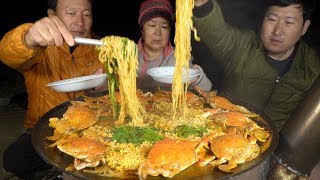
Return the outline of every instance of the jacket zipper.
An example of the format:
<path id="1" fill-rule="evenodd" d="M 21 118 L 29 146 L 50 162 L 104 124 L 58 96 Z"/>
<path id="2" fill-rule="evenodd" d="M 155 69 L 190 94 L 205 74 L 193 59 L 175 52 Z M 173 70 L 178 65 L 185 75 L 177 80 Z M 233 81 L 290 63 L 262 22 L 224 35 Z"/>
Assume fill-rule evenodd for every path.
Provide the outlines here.
<path id="1" fill-rule="evenodd" d="M 274 93 L 274 91 L 277 85 L 280 81 L 280 77 L 278 74 L 275 80 L 273 88 L 268 100 L 268 101 L 265 106 L 264 110 L 264 112 L 267 107 L 270 101 L 272 96 Z"/>
<path id="2" fill-rule="evenodd" d="M 71 73 L 72 71 L 72 76 L 73 78 L 76 77 L 75 73 L 74 73 L 75 59 L 74 55 L 72 54 L 71 53 L 72 67 Z M 68 92 L 70 93 L 70 97 L 75 97 L 75 94 L 77 93 L 73 92 Z"/>
<path id="3" fill-rule="evenodd" d="M 71 54 L 72 66 L 72 77 L 75 77 L 74 70 L 75 62 L 75 58 L 73 54 Z"/>
<path id="4" fill-rule="evenodd" d="M 274 90 L 276 85 L 280 80 L 280 76 L 279 75 L 276 77 L 275 84 L 273 90 Z M 272 90 L 272 92 L 273 92 L 273 91 Z"/>
<path id="5" fill-rule="evenodd" d="M 71 56 L 73 64 L 75 62 L 75 58 L 73 54 Z"/>

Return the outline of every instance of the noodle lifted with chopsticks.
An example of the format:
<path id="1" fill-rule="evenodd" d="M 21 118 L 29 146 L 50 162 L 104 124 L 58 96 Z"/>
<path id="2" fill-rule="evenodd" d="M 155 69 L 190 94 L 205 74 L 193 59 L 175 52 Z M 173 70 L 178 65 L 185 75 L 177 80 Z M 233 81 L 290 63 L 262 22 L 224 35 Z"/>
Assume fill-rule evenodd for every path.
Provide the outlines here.
<path id="1" fill-rule="evenodd" d="M 116 36 L 108 36 L 101 39 L 103 46 L 98 46 L 99 52 L 99 60 L 106 65 L 106 71 L 108 75 L 117 76 L 119 79 L 119 88 L 121 101 L 120 102 L 121 107 L 118 119 L 118 124 L 123 124 L 125 119 L 126 115 L 130 115 L 132 119 L 132 125 L 143 125 L 143 120 L 140 114 L 144 112 L 144 109 L 139 101 L 137 97 L 136 89 L 136 80 L 137 74 L 138 60 L 137 47 L 134 41 L 128 39 L 128 38 Z M 109 92 L 116 84 L 109 81 L 108 83 L 109 87 Z M 113 111 L 116 111 L 115 107 Z"/>
<path id="2" fill-rule="evenodd" d="M 194 5 L 194 0 L 176 0 L 176 9 L 175 38 L 174 40 L 176 48 L 175 51 L 175 59 L 176 59 L 174 76 L 172 88 L 173 118 L 175 118 L 176 112 L 179 108 L 183 113 L 185 115 L 187 108 L 186 100 L 186 96 L 188 85 L 186 81 L 185 88 L 182 79 L 183 75 L 187 77 L 190 75 L 188 71 L 189 67 L 189 61 L 191 57 L 191 30 L 195 31 L 195 39 L 199 41 L 200 40 L 196 35 L 196 30 L 193 26 L 192 16 L 192 12 Z"/>

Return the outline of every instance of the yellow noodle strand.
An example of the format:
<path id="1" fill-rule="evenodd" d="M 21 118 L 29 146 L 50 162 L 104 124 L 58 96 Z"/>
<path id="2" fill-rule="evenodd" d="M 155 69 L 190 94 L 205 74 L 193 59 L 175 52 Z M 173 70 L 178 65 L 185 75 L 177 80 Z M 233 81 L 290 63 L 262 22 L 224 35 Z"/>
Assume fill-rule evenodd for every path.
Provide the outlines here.
<path id="1" fill-rule="evenodd" d="M 120 102 L 120 113 L 118 119 L 118 124 L 123 124 L 126 116 L 129 115 L 132 119 L 132 125 L 143 125 L 143 120 L 141 116 L 141 113 L 145 112 L 143 107 L 139 101 L 137 96 L 136 89 L 136 82 L 138 63 L 138 55 L 137 46 L 135 42 L 127 38 L 116 36 L 107 36 L 100 40 L 103 42 L 103 46 L 98 47 L 99 51 L 99 59 L 102 63 L 106 63 L 108 68 L 106 71 L 110 73 L 114 73 L 118 76 L 119 80 L 119 89 L 121 101 Z"/>
<path id="2" fill-rule="evenodd" d="M 183 75 L 187 77 L 189 76 L 189 61 L 191 57 L 191 30 L 195 31 L 195 40 L 201 40 L 197 35 L 196 29 L 193 27 L 193 23 L 192 18 L 193 14 L 192 12 L 194 5 L 194 0 L 176 0 L 176 15 L 175 32 L 175 36 L 174 41 L 176 49 L 175 50 L 175 59 L 176 59 L 174 76 L 172 88 L 173 118 L 175 118 L 176 112 L 178 109 L 182 110 L 184 116 L 187 110 L 186 96 L 188 85 L 188 80 L 185 85 L 185 87 L 182 78 Z"/>

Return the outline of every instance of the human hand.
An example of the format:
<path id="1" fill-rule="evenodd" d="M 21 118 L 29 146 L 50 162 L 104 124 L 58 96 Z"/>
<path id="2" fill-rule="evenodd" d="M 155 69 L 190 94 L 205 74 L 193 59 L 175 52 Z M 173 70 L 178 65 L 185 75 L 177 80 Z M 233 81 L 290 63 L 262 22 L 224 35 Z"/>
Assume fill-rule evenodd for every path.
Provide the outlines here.
<path id="1" fill-rule="evenodd" d="M 97 92 L 106 91 L 107 89 L 107 77 L 106 80 L 101 83 L 102 84 L 94 88 L 87 90 L 86 89 L 86 93 L 90 93 L 88 94 Z M 94 74 L 102 74 L 103 72 L 102 68 L 98 68 L 100 69 L 96 69 L 98 70 L 93 73 Z"/>
<path id="2" fill-rule="evenodd" d="M 207 0 L 194 0 L 194 5 L 196 6 L 200 6 L 206 3 L 207 2 L 209 1 Z"/>
<path id="3" fill-rule="evenodd" d="M 63 45 L 64 40 L 68 45 L 72 46 L 75 44 L 74 39 L 72 35 L 69 31 L 65 25 L 58 17 L 54 15 L 50 15 L 49 17 L 45 17 L 35 22 L 33 25 L 26 34 L 24 38 L 25 38 L 25 42 L 31 47 L 44 46 L 52 45 L 59 46 Z"/>
<path id="4" fill-rule="evenodd" d="M 193 85 L 200 79 L 198 78 L 203 77 L 201 75 L 197 77 L 188 83 L 191 85 Z M 193 64 L 191 67 L 191 68 L 201 72 L 201 69 L 199 65 Z"/>

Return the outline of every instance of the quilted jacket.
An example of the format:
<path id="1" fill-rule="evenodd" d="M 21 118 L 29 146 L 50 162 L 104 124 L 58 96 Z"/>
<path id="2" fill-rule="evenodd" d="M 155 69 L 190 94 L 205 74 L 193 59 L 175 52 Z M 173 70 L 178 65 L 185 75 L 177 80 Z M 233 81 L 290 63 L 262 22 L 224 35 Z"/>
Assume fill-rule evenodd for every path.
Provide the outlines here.
<path id="1" fill-rule="evenodd" d="M 209 47 L 211 52 L 217 55 L 223 68 L 221 94 L 242 105 L 248 105 L 257 111 L 266 115 L 274 124 L 279 130 L 282 127 L 306 95 L 319 75 L 320 71 L 320 60 L 316 52 L 301 40 L 298 42 L 296 54 L 288 72 L 282 76 L 279 76 L 276 70 L 269 62 L 267 55 L 258 35 L 252 31 L 245 31 L 229 25 L 225 22 L 219 5 L 216 0 L 212 0 L 213 4 L 213 9 L 206 6 L 200 7 L 196 11 L 203 13 L 207 11 L 203 17 L 195 12 L 194 23 L 202 41 Z"/>
<path id="2" fill-rule="evenodd" d="M 92 74 L 102 65 L 98 59 L 98 51 L 92 46 L 78 45 L 72 53 L 70 53 L 70 47 L 66 44 L 60 47 L 53 46 L 34 48 L 29 48 L 24 41 L 24 36 L 32 24 L 30 23 L 26 23 L 15 28 L 5 34 L 0 43 L 0 59 L 4 64 L 21 72 L 24 76 L 26 89 L 28 94 L 28 111 L 23 125 L 27 128 L 32 128 L 37 122 L 41 116 L 54 107 L 64 102 L 77 97 L 83 94 L 83 91 L 73 92 L 67 93 L 57 92 L 46 86 L 48 83 L 60 80 Z"/>

